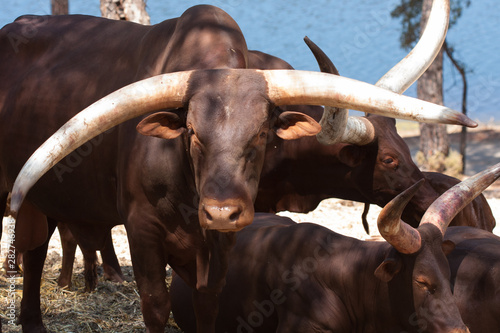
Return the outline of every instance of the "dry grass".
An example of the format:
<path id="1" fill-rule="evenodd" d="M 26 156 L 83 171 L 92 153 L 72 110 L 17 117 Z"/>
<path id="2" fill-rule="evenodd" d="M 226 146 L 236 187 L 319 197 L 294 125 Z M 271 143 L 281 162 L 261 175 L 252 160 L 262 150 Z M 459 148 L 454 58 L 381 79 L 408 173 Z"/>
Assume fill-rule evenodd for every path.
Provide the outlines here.
<path id="1" fill-rule="evenodd" d="M 73 279 L 73 290 L 69 290 L 58 287 L 57 282 L 58 273 L 60 266 L 60 261 L 57 255 L 51 255 L 47 260 L 41 287 L 41 310 L 45 326 L 52 332 L 80 332 L 84 333 L 101 332 L 144 332 L 145 328 L 140 308 L 140 303 L 136 283 L 132 281 L 119 284 L 100 279 L 97 289 L 90 293 L 84 292 L 85 287 L 84 282 L 83 271 L 76 272 Z M 7 325 L 8 320 L 5 316 L 6 311 L 4 303 L 2 305 L 1 315 L 4 332 L 20 332 L 20 326 Z M 3 274 L 0 278 L 0 294 L 2 299 L 7 299 L 7 286 L 9 281 Z M 22 278 L 18 278 L 16 288 L 16 303 L 19 308 L 22 292 Z M 169 324 L 165 332 L 180 332 L 171 318 Z M 123 267 L 124 275 L 132 277 L 132 272 L 131 266 Z"/>

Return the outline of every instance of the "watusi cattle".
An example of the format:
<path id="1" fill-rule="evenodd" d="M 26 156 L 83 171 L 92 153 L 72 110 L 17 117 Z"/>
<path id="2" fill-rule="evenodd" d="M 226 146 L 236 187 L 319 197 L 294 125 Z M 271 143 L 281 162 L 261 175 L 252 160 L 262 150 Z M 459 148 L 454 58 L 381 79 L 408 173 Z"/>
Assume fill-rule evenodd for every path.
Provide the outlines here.
<path id="1" fill-rule="evenodd" d="M 275 212 L 285 210 L 297 212 L 307 212 L 314 209 L 322 199 L 333 197 L 374 204 L 382 207 L 403 190 L 423 178 L 423 174 L 414 163 L 407 145 L 397 132 L 394 118 L 372 114 L 368 114 L 364 117 L 348 117 L 348 109 L 327 107 L 324 113 L 317 109 L 306 107 L 304 111 L 317 120 L 321 117 L 320 124 L 329 126 L 318 135 L 318 140 L 328 145 L 320 145 L 312 138 L 305 138 L 288 142 L 275 138 L 270 142 L 271 149 L 266 149 L 266 157 L 255 205 L 258 211 Z M 376 85 L 402 94 L 427 68 L 440 50 L 446 35 L 449 6 L 449 1 L 434 1 L 429 22 L 429 29 L 425 29 L 421 38 L 411 53 L 397 64 L 378 81 Z M 441 193 L 426 183 L 421 188 L 403 214 L 404 220 L 416 227 L 426 209 Z M 306 37 L 306 42 L 315 56 L 321 71 L 338 75 L 338 71 L 325 53 Z M 288 64 L 278 59 L 266 60 L 277 68 L 288 68 Z M 468 225 L 469 221 L 462 221 L 459 215 L 452 225 Z M 489 224 L 478 221 L 479 225 Z M 266 57 L 260 62 L 265 63 Z"/>
<path id="2" fill-rule="evenodd" d="M 80 245 L 93 250 L 102 248 L 110 229 L 116 224 L 126 224 L 134 271 L 141 299 L 141 307 L 147 332 L 163 332 L 170 312 L 169 294 L 165 284 L 165 267 L 168 263 L 193 289 L 199 331 L 212 332 L 217 310 L 217 296 L 224 283 L 228 252 L 234 242 L 234 233 L 253 221 L 255 199 L 269 131 L 285 139 L 318 134 L 321 126 L 309 116 L 296 112 L 278 112 L 279 105 L 330 105 L 420 121 L 435 121 L 472 126 L 478 125 L 462 114 L 444 107 L 398 95 L 368 84 L 327 74 L 301 71 L 260 71 L 247 68 L 248 51 L 245 40 L 237 24 L 227 13 L 213 6 L 201 5 L 186 10 L 181 17 L 150 26 L 87 16 L 24 16 L 0 29 L 0 127 L 0 203 L 12 190 L 11 213 L 16 219 L 16 248 L 23 252 L 25 269 L 20 321 L 25 332 L 45 332 L 39 307 L 40 280 L 49 237 L 55 229 L 55 221 L 65 221 Z M 29 222 L 22 218 L 27 203 L 37 209 L 44 218 Z M 43 143 L 24 165 L 24 160 Z M 24 36 L 27 30 L 37 33 Z"/>
<path id="3" fill-rule="evenodd" d="M 420 183 L 403 192 L 382 209 L 378 221 L 378 229 L 386 241 L 363 241 L 341 235 L 313 223 L 296 223 L 287 218 L 269 214 L 257 214 L 252 225 L 237 233 L 236 243 L 230 255 L 226 284 L 220 297 L 220 310 L 216 323 L 216 332 L 412 332 L 469 332 L 461 318 L 450 288 L 450 269 L 445 255 L 454 251 L 454 243 L 443 236 L 448 224 L 456 213 L 500 176 L 500 163 L 445 192 L 426 211 L 419 227 L 415 229 L 401 220 L 401 213 Z M 171 285 L 172 309 L 175 321 L 185 333 L 196 332 L 189 287 L 175 275 Z"/>
<path id="4" fill-rule="evenodd" d="M 336 148 L 328 149 L 313 139 L 304 138 L 297 141 L 286 141 L 275 136 L 268 144 L 261 181 L 255 207 L 259 211 L 268 211 L 287 210 L 297 212 L 306 212 L 315 208 L 322 199 L 334 196 L 351 198 L 352 191 L 365 202 L 369 200 L 374 201 L 373 191 L 370 184 L 363 181 L 353 184 L 348 182 L 336 182 L 326 184 L 325 179 L 336 179 L 340 176 L 344 179 L 344 169 L 339 173 L 339 160 L 344 163 L 340 168 L 352 170 L 353 165 L 345 152 L 356 148 L 343 148 L 341 154 Z M 421 175 L 409 156 L 405 156 L 405 144 L 398 135 L 394 126 L 370 131 L 376 133 L 376 139 L 369 138 L 375 143 L 369 147 L 383 155 L 373 159 L 369 158 L 371 154 L 360 153 L 368 158 L 357 157 L 360 162 L 355 169 L 362 174 L 378 162 L 382 165 L 374 175 L 373 186 L 394 192 L 394 179 L 401 183 L 400 188 L 406 188 L 418 180 Z M 421 37 L 427 47 L 422 51 L 421 42 L 412 53 L 418 54 L 419 62 L 425 59 L 428 64 L 439 49 L 447 29 L 440 28 L 440 34 L 430 30 Z M 248 68 L 261 69 L 294 69 L 289 64 L 280 59 L 258 51 L 248 51 Z M 409 58 L 403 67 L 400 63 L 381 80 L 392 89 L 396 90 L 414 80 L 418 75 L 408 75 L 406 67 L 414 67 Z M 431 199 L 438 196 L 428 185 L 424 185 L 411 202 L 405 212 L 411 210 L 424 211 Z M 317 46 L 306 38 L 306 41 L 316 57 L 322 71 L 338 74 L 333 64 Z M 85 272 L 87 291 L 95 288 L 96 275 L 95 271 L 95 257 L 90 250 L 86 250 L 86 266 L 94 270 Z M 109 245 L 105 250 L 104 267 L 109 269 L 113 267 L 115 280 L 120 281 L 119 267 Z M 62 274 L 59 279 L 61 286 L 71 281 L 72 256 L 64 255 Z M 314 106 L 292 106 L 294 110 L 303 112 L 319 120 L 323 112 L 321 107 Z M 431 23 L 435 25 L 448 20 L 440 17 L 446 14 L 446 2 L 438 3 L 432 13 L 436 13 Z M 76 246 L 73 240 L 62 239 L 63 247 L 67 253 L 75 252 Z M 395 159 L 396 168 L 384 169 L 388 156 Z M 309 172 L 309 166 L 304 171 L 304 156 L 308 164 L 315 165 L 315 172 Z M 357 133 L 356 144 L 364 141 L 362 131 Z M 343 121 L 347 122 L 347 111 L 336 110 L 337 113 L 343 113 Z M 451 224 L 455 225 L 466 224 L 457 217 Z M 348 134 L 342 130 L 344 140 L 353 141 L 352 136 L 344 137 Z M 326 170 L 323 166 L 325 162 L 330 166 L 336 166 Z M 375 127 L 379 122 L 372 122 L 368 127 Z M 349 183 L 353 188 L 342 188 Z M 389 119 L 389 123 L 394 123 L 394 119 Z M 337 194 L 340 190 L 345 196 Z M 281 107 L 287 111 L 290 107 Z M 331 135 L 339 135 L 333 131 Z M 432 42 L 426 42 L 430 37 Z M 105 262 L 110 261 L 114 266 Z M 278 147 L 282 148 L 276 153 Z"/>
<path id="5" fill-rule="evenodd" d="M 469 227 L 454 227 L 448 229 L 444 238 L 455 243 L 455 249 L 447 256 L 451 272 L 451 282 L 454 298 L 464 322 L 469 328 L 472 333 L 491 333 L 498 332 L 500 324 L 500 237 L 486 231 Z"/>

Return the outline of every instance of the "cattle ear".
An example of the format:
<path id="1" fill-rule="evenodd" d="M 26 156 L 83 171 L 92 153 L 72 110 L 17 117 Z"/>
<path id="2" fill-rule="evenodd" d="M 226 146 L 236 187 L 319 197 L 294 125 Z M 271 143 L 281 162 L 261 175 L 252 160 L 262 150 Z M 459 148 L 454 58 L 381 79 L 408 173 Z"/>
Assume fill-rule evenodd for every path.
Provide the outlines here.
<path id="1" fill-rule="evenodd" d="M 401 270 L 402 264 L 400 259 L 398 258 L 386 258 L 377 268 L 374 273 L 374 275 L 382 281 L 387 282 L 391 281 L 394 276 Z"/>
<path id="2" fill-rule="evenodd" d="M 281 138 L 285 140 L 289 140 L 296 139 L 306 136 L 312 136 L 317 134 L 321 131 L 321 126 L 311 117 L 299 112 L 286 111 L 281 113 L 278 118 L 275 125 L 274 129 L 277 135 Z"/>
<path id="3" fill-rule="evenodd" d="M 450 240 L 445 240 L 442 244 L 442 249 L 445 255 L 448 256 L 455 248 L 455 243 Z"/>
<path id="4" fill-rule="evenodd" d="M 340 162 L 352 168 L 356 167 L 361 164 L 363 158 L 363 154 L 361 152 L 361 148 L 355 145 L 348 144 L 346 145 L 340 149 L 339 154 L 339 158 Z"/>
<path id="5" fill-rule="evenodd" d="M 139 133 L 143 135 L 157 137 L 165 139 L 172 139 L 176 138 L 184 132 L 187 131 L 182 120 L 178 115 L 172 112 L 157 112 L 145 118 L 138 124 L 136 128 Z"/>

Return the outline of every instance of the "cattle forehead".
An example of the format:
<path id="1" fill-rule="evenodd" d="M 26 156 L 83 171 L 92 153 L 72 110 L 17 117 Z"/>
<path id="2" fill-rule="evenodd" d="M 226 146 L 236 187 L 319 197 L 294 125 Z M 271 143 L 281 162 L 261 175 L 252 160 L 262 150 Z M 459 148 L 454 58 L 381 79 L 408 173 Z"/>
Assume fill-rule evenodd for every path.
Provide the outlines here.
<path id="1" fill-rule="evenodd" d="M 225 130 L 235 129 L 250 128 L 252 132 L 256 132 L 269 117 L 270 104 L 266 96 L 266 82 L 261 74 L 250 71 L 237 72 L 228 70 L 209 70 L 196 72 L 190 80 L 188 91 L 188 124 L 195 126 L 201 126 L 209 132 L 216 130 L 221 127 Z"/>

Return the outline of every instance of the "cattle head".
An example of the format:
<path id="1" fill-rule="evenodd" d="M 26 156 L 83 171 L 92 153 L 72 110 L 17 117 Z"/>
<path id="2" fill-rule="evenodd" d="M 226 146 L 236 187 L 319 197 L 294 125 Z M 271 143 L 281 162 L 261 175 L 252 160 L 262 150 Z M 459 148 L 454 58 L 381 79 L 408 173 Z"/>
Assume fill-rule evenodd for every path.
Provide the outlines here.
<path id="1" fill-rule="evenodd" d="M 393 249 L 386 259 L 375 271 L 376 276 L 399 290 L 411 290 L 411 294 L 397 296 L 400 297 L 412 297 L 414 301 L 414 312 L 406 313 L 409 321 L 422 330 L 436 332 L 468 332 L 460 317 L 457 306 L 453 301 L 449 280 L 450 272 L 446 257 L 454 248 L 454 244 L 450 241 L 444 241 L 443 237 L 447 227 L 455 215 L 464 207 L 500 176 L 500 164 L 498 164 L 455 186 L 440 196 L 426 211 L 418 228 L 414 228 L 402 221 L 401 216 L 403 209 L 417 191 L 423 180 L 403 192 L 385 206 L 379 216 L 378 227 L 382 236 L 392 245 Z M 408 286 L 411 282 L 412 289 L 398 287 L 398 285 Z"/>
<path id="2" fill-rule="evenodd" d="M 199 72 L 191 79 L 192 83 L 187 92 L 188 104 L 180 114 L 172 112 L 159 112 L 149 116 L 140 122 L 137 128 L 141 134 L 154 136 L 169 140 L 183 135 L 188 148 L 197 191 L 199 195 L 199 221 L 203 228 L 224 231 L 239 230 L 253 221 L 253 203 L 255 199 L 263 163 L 268 134 L 272 130 L 281 138 L 287 140 L 318 134 L 320 128 L 319 124 L 309 116 L 296 112 L 271 112 L 273 107 L 261 88 L 267 85 L 260 75 L 230 76 L 223 72 Z"/>
<path id="3" fill-rule="evenodd" d="M 324 129 L 316 136 L 320 142 L 326 144 L 342 143 L 346 145 L 340 151 L 340 161 L 352 169 L 351 180 L 361 196 L 358 200 L 377 204 L 383 206 L 396 195 L 419 180 L 423 179 L 423 175 L 413 161 L 407 145 L 397 132 L 394 119 L 369 114 L 365 117 L 348 117 L 348 109 L 336 108 L 326 106 L 320 123 Z M 440 50 L 446 36 L 449 18 L 449 0 L 434 0 L 428 22 L 418 43 L 411 52 L 380 79 L 375 85 L 401 94 L 425 72 Z M 438 197 L 438 193 L 426 182 L 412 200 L 410 208 L 404 214 L 405 219 L 413 225 L 417 225 L 419 217 L 423 215 L 427 207 Z M 326 54 L 306 37 L 306 42 L 314 55 L 322 72 L 338 74 L 337 70 Z"/>
<path id="4" fill-rule="evenodd" d="M 398 133 L 395 124 L 395 119 L 376 115 L 370 114 L 363 118 L 373 126 L 374 138 L 373 142 L 365 145 L 353 144 L 344 144 L 339 155 L 341 162 L 352 168 L 350 179 L 353 185 L 362 196 L 363 201 L 373 203 L 382 207 L 398 194 L 425 177 L 414 162 L 407 144 Z M 411 201 L 409 207 L 403 214 L 405 221 L 414 226 L 418 226 L 418 221 L 428 207 L 439 195 L 431 185 L 426 182 L 419 189 Z"/>
<path id="5" fill-rule="evenodd" d="M 154 115 L 142 122 L 138 129 L 144 134 L 159 136 L 168 140 L 182 134 L 189 142 L 185 148 L 189 151 L 196 186 L 200 198 L 199 215 L 203 227 L 226 231 L 236 231 L 253 220 L 253 208 L 249 204 L 255 197 L 267 134 L 271 129 L 284 139 L 291 139 L 306 135 L 314 135 L 319 128 L 315 121 L 302 114 L 284 112 L 278 115 L 273 112 L 279 105 L 331 105 L 339 107 L 348 107 L 362 111 L 422 121 L 451 123 L 472 126 L 478 125 L 462 114 L 438 105 L 399 95 L 377 87 L 350 79 L 323 73 L 299 71 L 263 71 L 247 69 L 215 69 L 184 71 L 160 75 L 136 82 L 117 91 L 96 102 L 70 120 L 40 147 L 25 165 L 19 175 L 12 191 L 11 209 L 13 214 L 17 213 L 19 206 L 30 187 L 49 169 L 63 157 L 93 137 L 129 119 L 160 110 L 178 108 L 186 110 L 183 114 L 166 113 Z"/>
<path id="6" fill-rule="evenodd" d="M 329 121 L 329 128 L 337 129 L 330 134 L 324 131 L 317 136 L 319 141 L 328 144 L 338 144 L 341 148 L 334 154 L 338 155 L 339 161 L 350 169 L 349 180 L 352 186 L 359 194 L 358 201 L 373 203 L 382 207 L 398 194 L 425 177 L 413 161 L 408 146 L 397 132 L 395 119 L 388 117 L 372 114 L 368 114 L 364 117 L 349 117 L 347 109 L 326 107 L 321 122 L 324 126 Z M 411 201 L 412 212 L 417 212 L 417 216 L 422 216 L 428 206 L 439 196 L 430 184 L 424 183 Z M 337 70 L 327 55 L 314 43 L 306 37 L 305 41 L 313 53 L 322 72 L 339 75 Z M 419 219 L 411 214 L 405 214 L 405 220 L 416 226 Z M 334 114 L 333 118 L 327 119 L 324 115 L 329 113 Z M 328 139 L 324 138 L 328 135 Z"/>

